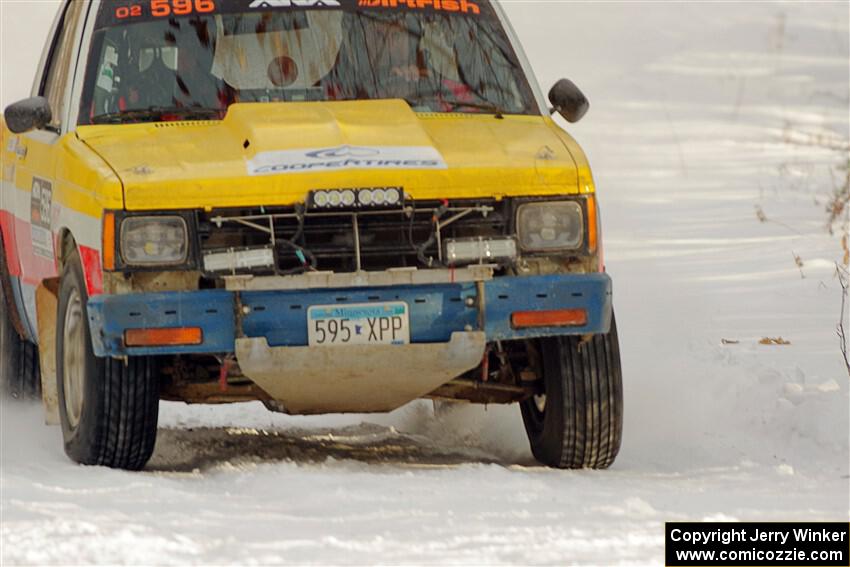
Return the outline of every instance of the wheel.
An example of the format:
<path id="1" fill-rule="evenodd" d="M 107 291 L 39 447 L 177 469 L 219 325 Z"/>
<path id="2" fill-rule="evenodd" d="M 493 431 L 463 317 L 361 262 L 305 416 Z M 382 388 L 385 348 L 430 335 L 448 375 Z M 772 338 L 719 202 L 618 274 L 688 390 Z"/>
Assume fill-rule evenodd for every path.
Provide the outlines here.
<path id="1" fill-rule="evenodd" d="M 40 367 L 38 346 L 20 336 L 14 326 L 9 306 L 14 302 L 2 251 L 0 251 L 0 308 L 0 385 L 4 393 L 15 399 L 38 399 L 40 395 Z"/>
<path id="2" fill-rule="evenodd" d="M 623 413 L 622 376 L 616 323 L 613 319 L 609 333 L 596 335 L 585 341 L 580 337 L 561 337 L 538 340 L 543 377 L 543 388 L 539 394 L 522 402 L 521 410 L 532 451 L 536 459 L 547 466 L 570 469 L 592 468 L 605 470 L 614 462 L 621 445 Z"/>
<path id="3" fill-rule="evenodd" d="M 74 251 L 63 269 L 59 294 L 57 321 L 57 383 L 60 418 L 66 454 L 73 460 L 82 464 L 134 470 L 143 468 L 153 453 L 156 438 L 159 400 L 159 383 L 153 359 L 146 357 L 132 357 L 126 360 L 102 359 L 94 356 L 86 307 L 88 299 L 78 254 Z"/>

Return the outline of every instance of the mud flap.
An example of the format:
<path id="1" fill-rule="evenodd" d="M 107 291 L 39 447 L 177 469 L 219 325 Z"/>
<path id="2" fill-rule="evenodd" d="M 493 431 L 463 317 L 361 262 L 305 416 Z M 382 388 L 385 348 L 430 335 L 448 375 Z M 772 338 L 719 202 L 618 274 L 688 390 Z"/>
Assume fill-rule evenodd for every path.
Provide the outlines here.
<path id="1" fill-rule="evenodd" d="M 242 372 L 273 398 L 283 404 L 286 413 L 297 415 L 332 413 L 363 413 L 391 411 L 428 394 L 449 381 L 478 366 L 482 361 L 486 344 L 486 335 L 481 332 L 454 332 L 449 343 L 426 344 L 325 347 L 269 347 L 266 338 L 246 338 L 236 340 L 236 355 Z"/>
<path id="2" fill-rule="evenodd" d="M 42 399 L 46 425 L 59 425 L 58 397 L 56 375 L 56 358 L 55 354 L 58 298 L 55 290 L 40 284 L 36 290 L 36 302 Z"/>

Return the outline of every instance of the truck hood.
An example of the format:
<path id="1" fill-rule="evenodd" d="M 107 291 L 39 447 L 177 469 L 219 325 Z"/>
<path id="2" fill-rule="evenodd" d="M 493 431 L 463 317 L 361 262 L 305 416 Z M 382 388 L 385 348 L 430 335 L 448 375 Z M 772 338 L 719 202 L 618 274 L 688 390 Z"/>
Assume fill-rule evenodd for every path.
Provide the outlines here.
<path id="1" fill-rule="evenodd" d="M 112 167 L 122 181 L 127 210 L 230 207 L 260 205 L 288 205 L 303 201 L 310 190 L 335 188 L 401 186 L 415 199 L 465 198 L 578 193 L 579 187 L 576 163 L 553 122 L 542 116 L 508 116 L 500 120 L 491 115 L 415 113 L 404 101 L 378 101 L 234 104 L 222 121 L 82 126 L 77 135 Z"/>

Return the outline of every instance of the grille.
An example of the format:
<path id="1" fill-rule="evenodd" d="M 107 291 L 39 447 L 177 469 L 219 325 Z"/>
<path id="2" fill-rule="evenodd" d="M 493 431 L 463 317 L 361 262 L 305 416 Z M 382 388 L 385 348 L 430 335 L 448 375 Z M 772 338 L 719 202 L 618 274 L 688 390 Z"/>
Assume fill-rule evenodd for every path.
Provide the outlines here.
<path id="1" fill-rule="evenodd" d="M 446 203 L 435 201 L 407 203 L 404 208 L 373 211 L 349 211 L 305 212 L 296 208 L 229 209 L 202 213 L 199 219 L 199 235 L 202 252 L 219 251 L 270 246 L 274 248 L 276 264 L 273 268 L 249 270 L 253 273 L 297 273 L 309 268 L 340 273 L 353 272 L 358 270 L 375 271 L 408 267 L 432 267 L 441 265 L 440 243 L 449 238 L 490 237 L 508 235 L 512 204 L 507 200 L 465 200 Z M 440 230 L 436 230 L 435 216 L 439 217 Z"/>

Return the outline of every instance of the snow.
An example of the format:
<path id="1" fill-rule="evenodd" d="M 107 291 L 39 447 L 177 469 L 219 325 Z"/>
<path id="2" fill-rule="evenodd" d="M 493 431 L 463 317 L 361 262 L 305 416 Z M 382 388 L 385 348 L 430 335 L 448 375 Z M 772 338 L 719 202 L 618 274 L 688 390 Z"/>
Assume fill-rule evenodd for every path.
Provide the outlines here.
<path id="1" fill-rule="evenodd" d="M 842 256 L 838 235 L 828 235 L 824 210 L 848 153 L 822 147 L 848 143 L 850 84 L 847 3 L 565 3 L 510 2 L 506 5 L 543 86 L 566 74 L 587 92 L 593 107 L 582 123 L 568 127 L 591 158 L 603 208 L 607 265 L 613 277 L 625 375 L 626 421 L 622 453 L 610 471 L 556 471 L 538 467 L 530 457 L 517 407 L 440 407 L 421 401 L 386 416 L 334 416 L 294 418 L 269 413 L 258 404 L 224 407 L 192 407 L 164 402 L 157 453 L 145 473 L 132 473 L 75 466 L 63 457 L 59 430 L 42 426 L 39 408 L 3 401 L 0 407 L 0 562 L 4 564 L 447 564 L 662 564 L 665 520 L 846 520 L 850 513 L 849 388 L 835 333 L 841 296 L 833 264 Z M 789 345 L 762 345 L 762 339 L 782 337 Z M 4 7 L 3 30 L 8 28 L 14 5 Z"/>

